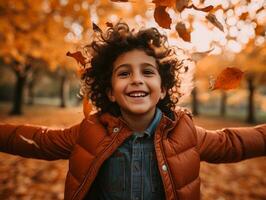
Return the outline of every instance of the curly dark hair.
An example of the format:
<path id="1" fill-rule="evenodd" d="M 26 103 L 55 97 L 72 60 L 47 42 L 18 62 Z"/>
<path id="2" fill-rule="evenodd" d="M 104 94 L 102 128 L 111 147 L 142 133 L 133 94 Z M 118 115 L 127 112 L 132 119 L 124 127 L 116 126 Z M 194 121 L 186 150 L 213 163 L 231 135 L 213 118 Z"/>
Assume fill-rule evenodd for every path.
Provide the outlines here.
<path id="1" fill-rule="evenodd" d="M 174 48 L 169 47 L 167 41 L 167 37 L 159 33 L 159 31 L 155 28 L 150 28 L 138 31 L 130 30 L 128 24 L 120 22 L 110 27 L 104 32 L 98 30 L 97 35 L 91 43 L 83 48 L 91 56 L 90 67 L 87 67 L 81 78 L 83 83 L 83 87 L 85 87 L 85 93 L 99 112 L 103 113 L 108 112 L 116 116 L 120 115 L 120 109 L 117 103 L 110 101 L 107 95 L 107 91 L 111 89 L 111 80 L 114 60 L 115 61 L 118 56 L 124 53 L 135 49 L 139 49 L 145 51 L 147 55 L 152 56 L 155 58 L 158 65 L 158 70 L 162 81 L 161 85 L 166 91 L 166 96 L 158 102 L 157 106 L 166 114 L 168 114 L 173 111 L 179 99 L 182 95 L 179 90 L 180 86 L 180 82 L 179 75 L 184 68 L 182 61 L 178 60 Z"/>

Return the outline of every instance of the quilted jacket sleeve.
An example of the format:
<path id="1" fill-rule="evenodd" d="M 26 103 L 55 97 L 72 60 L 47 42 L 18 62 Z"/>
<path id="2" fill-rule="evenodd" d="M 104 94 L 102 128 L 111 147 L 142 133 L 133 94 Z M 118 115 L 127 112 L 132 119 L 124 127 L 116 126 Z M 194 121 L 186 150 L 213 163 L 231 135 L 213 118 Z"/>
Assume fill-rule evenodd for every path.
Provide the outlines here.
<path id="1" fill-rule="evenodd" d="M 0 124 L 0 151 L 3 152 L 21 156 L 25 157 L 41 159 L 49 160 L 62 159 L 67 159 L 69 156 L 73 148 L 79 133 L 80 124 L 73 126 L 69 128 L 61 129 L 52 129 L 45 127 L 29 125 L 18 125 L 4 124 Z"/>
<path id="2" fill-rule="evenodd" d="M 198 147 L 200 154 L 201 160 L 214 163 L 231 162 L 235 162 L 254 157 L 262 156 L 266 156 L 266 123 L 258 126 L 253 127 L 231 128 L 225 128 L 221 130 L 211 131 L 196 126 L 197 137 L 198 141 Z"/>

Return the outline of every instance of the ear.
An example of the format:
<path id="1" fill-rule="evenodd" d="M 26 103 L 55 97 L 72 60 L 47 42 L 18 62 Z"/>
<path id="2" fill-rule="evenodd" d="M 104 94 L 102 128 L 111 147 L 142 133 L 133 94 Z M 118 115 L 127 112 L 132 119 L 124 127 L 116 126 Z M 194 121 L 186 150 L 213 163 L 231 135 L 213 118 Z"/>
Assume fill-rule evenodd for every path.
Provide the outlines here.
<path id="1" fill-rule="evenodd" d="M 108 97 L 111 102 L 115 102 L 115 98 L 113 94 L 112 89 L 108 89 L 107 93 L 106 91 Z"/>
<path id="2" fill-rule="evenodd" d="M 161 89 L 161 91 L 160 100 L 164 99 L 164 98 L 166 95 L 166 90 L 163 86 Z"/>

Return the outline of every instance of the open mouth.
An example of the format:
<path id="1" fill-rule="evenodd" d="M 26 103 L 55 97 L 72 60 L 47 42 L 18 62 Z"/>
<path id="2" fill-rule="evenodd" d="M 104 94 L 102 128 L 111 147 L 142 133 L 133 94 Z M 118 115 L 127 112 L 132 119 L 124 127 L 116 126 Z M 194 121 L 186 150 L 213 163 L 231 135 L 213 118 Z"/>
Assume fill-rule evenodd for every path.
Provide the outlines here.
<path id="1" fill-rule="evenodd" d="M 127 93 L 127 96 L 135 98 L 138 98 L 147 96 L 149 94 L 146 92 L 140 91 L 137 91 L 133 92 Z"/>

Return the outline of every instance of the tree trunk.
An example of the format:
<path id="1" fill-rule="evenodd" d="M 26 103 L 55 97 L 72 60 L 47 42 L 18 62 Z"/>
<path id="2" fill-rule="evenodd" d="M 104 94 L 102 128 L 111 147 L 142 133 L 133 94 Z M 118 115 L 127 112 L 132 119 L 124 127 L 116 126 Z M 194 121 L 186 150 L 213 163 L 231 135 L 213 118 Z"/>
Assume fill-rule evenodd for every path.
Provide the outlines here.
<path id="1" fill-rule="evenodd" d="M 220 111 L 220 115 L 224 117 L 226 114 L 226 109 L 227 99 L 227 95 L 226 91 L 221 91 L 221 100 Z"/>
<path id="2" fill-rule="evenodd" d="M 249 123 L 254 123 L 256 121 L 255 118 L 255 114 L 254 99 L 255 89 L 254 78 L 253 76 L 249 76 L 247 79 L 248 88 L 249 92 L 248 99 L 248 105 L 247 109 L 248 109 L 247 117 L 246 121 Z"/>
<path id="3" fill-rule="evenodd" d="M 62 74 L 61 78 L 60 93 L 60 102 L 61 100 L 60 107 L 64 108 L 65 106 L 66 108 L 67 103 L 67 99 L 69 95 L 69 84 L 66 74 Z"/>
<path id="4" fill-rule="evenodd" d="M 197 88 L 195 87 L 192 91 L 191 96 L 192 94 L 192 111 L 194 116 L 195 116 L 199 115 L 198 108 L 199 103 L 197 97 Z"/>
<path id="5" fill-rule="evenodd" d="M 27 87 L 27 104 L 30 105 L 34 105 L 34 81 L 32 80 L 28 82 Z"/>
<path id="6" fill-rule="evenodd" d="M 24 75 L 19 74 L 21 73 L 16 73 L 16 80 L 15 91 L 13 99 L 13 107 L 10 113 L 12 115 L 21 115 L 22 113 L 23 95 L 24 90 L 26 81 L 26 76 Z"/>

